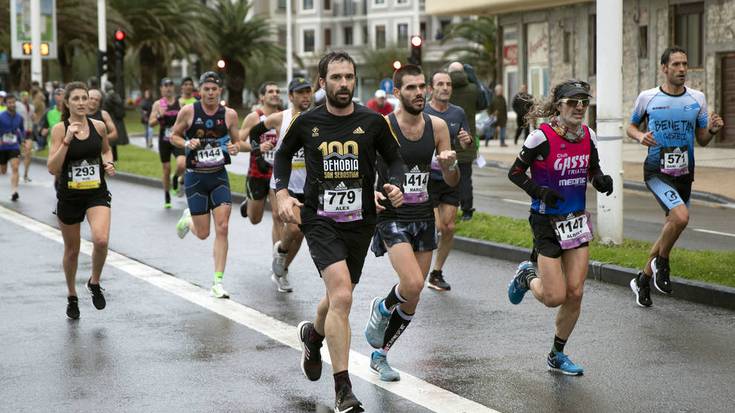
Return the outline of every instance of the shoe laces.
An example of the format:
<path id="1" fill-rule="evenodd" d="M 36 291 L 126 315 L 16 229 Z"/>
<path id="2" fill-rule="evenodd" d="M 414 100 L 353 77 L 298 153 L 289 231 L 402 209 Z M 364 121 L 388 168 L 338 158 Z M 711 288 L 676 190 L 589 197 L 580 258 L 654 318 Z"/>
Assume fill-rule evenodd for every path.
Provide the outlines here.
<path id="1" fill-rule="evenodd" d="M 100 293 L 105 290 L 100 284 L 96 284 L 88 283 L 90 289 L 95 295 Z"/>

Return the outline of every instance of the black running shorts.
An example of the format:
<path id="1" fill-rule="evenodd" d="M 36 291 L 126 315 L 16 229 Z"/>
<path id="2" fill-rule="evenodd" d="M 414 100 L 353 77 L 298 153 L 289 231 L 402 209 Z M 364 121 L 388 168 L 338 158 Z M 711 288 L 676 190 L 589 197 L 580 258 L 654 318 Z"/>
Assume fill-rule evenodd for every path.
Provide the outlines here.
<path id="1" fill-rule="evenodd" d="M 175 157 L 181 156 L 185 156 L 185 152 L 184 148 L 180 148 L 173 145 L 170 141 L 166 141 L 162 138 L 159 137 L 158 145 L 160 161 L 164 163 L 170 162 L 170 159 L 172 155 Z"/>
<path id="2" fill-rule="evenodd" d="M 388 221 L 378 222 L 375 229 L 375 233 L 372 240 L 371 249 L 377 257 L 383 256 L 390 248 L 399 243 L 410 243 L 414 252 L 427 251 L 432 251 L 437 248 L 437 236 L 435 226 L 435 221 L 430 221 L 405 222 L 395 221 Z"/>
<path id="3" fill-rule="evenodd" d="M 260 201 L 265 199 L 269 192 L 270 188 L 270 178 L 260 178 L 247 176 L 246 181 L 246 194 L 248 199 Z"/>
<path id="4" fill-rule="evenodd" d="M 549 216 L 535 213 L 531 213 L 529 220 L 533 235 L 533 242 L 534 250 L 539 254 L 551 258 L 560 258 L 564 250 L 561 248 Z M 586 242 L 574 248 L 588 247 L 589 243 Z"/>
<path id="5" fill-rule="evenodd" d="M 360 226 L 341 226 L 326 218 L 313 218 L 300 226 L 301 230 L 307 241 L 311 256 L 321 276 L 321 272 L 332 264 L 342 261 L 346 261 L 352 283 L 357 284 L 360 279 L 364 262 L 372 237 L 375 226 L 371 223 Z"/>
<path id="6" fill-rule="evenodd" d="M 20 157 L 20 151 L 18 150 L 2 150 L 4 151 L 0 151 L 0 165 L 6 165 L 11 159 Z"/>
<path id="7" fill-rule="evenodd" d="M 111 207 L 111 195 L 108 191 L 106 194 L 102 194 L 84 199 L 75 200 L 71 201 L 67 200 L 58 200 L 55 212 L 54 213 L 63 224 L 70 225 L 81 223 L 84 219 L 86 215 L 86 211 L 90 208 L 98 206 Z"/>
<path id="8" fill-rule="evenodd" d="M 459 198 L 459 187 L 451 187 L 443 180 L 437 180 L 429 179 L 429 188 L 430 199 L 434 208 L 437 208 L 441 204 L 446 204 L 458 207 L 460 203 Z"/>

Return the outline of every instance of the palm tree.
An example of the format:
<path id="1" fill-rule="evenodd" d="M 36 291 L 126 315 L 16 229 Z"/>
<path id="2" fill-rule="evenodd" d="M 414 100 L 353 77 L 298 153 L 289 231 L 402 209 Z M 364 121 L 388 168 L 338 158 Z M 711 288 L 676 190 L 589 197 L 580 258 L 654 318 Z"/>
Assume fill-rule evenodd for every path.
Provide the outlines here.
<path id="1" fill-rule="evenodd" d="M 476 71 L 479 77 L 487 82 L 495 79 L 496 73 L 496 55 L 497 33 L 495 21 L 494 17 L 482 16 L 474 20 L 470 20 L 455 24 L 450 25 L 442 41 L 443 44 L 450 40 L 464 40 L 461 44 L 450 48 L 444 52 L 444 57 L 448 59 L 454 58 L 464 61 L 474 62 Z"/>
<path id="2" fill-rule="evenodd" d="M 393 65 L 394 61 L 399 61 L 405 64 L 407 59 L 407 52 L 406 47 L 402 48 L 395 45 L 390 45 L 385 48 L 379 49 L 365 48 L 362 52 L 364 63 L 360 65 L 360 73 L 364 78 L 379 81 L 384 78 L 392 76 L 394 70 Z"/>
<path id="3" fill-rule="evenodd" d="M 269 61 L 275 63 L 283 63 L 285 59 L 285 51 L 271 40 L 272 30 L 267 20 L 259 16 L 248 17 L 251 6 L 245 1 L 218 0 L 202 15 L 202 21 L 206 29 L 207 49 L 207 59 L 211 64 L 220 59 L 224 60 L 225 66 L 224 71 L 229 100 L 228 105 L 234 108 L 241 108 L 243 100 L 242 96 L 248 67 L 252 67 L 256 62 Z"/>

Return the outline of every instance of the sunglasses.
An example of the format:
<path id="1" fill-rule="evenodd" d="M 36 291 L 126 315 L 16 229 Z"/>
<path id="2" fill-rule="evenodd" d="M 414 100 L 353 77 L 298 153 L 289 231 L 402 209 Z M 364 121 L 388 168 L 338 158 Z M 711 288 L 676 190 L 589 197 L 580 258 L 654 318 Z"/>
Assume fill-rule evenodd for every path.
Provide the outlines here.
<path id="1" fill-rule="evenodd" d="M 559 102 L 561 102 L 573 107 L 577 107 L 581 104 L 583 108 L 584 107 L 588 107 L 591 100 L 587 99 L 580 99 L 564 98 L 559 100 Z"/>

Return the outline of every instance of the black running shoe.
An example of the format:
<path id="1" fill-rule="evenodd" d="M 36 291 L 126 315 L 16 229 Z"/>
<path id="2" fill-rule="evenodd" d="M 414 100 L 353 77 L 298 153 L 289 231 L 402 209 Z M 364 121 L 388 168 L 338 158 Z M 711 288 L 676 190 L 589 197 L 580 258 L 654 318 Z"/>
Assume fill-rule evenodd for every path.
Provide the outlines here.
<path id="1" fill-rule="evenodd" d="M 11 201 L 15 202 L 18 201 L 19 197 L 19 195 L 16 191 L 15 193 L 13 193 L 11 197 Z"/>
<path id="2" fill-rule="evenodd" d="M 336 413 L 351 413 L 364 412 L 361 402 L 356 398 L 352 391 L 350 387 L 344 387 L 336 394 L 336 399 L 334 411 Z"/>
<path id="3" fill-rule="evenodd" d="M 78 304 L 78 298 L 75 296 L 68 296 L 68 302 L 66 312 L 67 317 L 74 320 L 79 319 L 80 315 Z"/>
<path id="4" fill-rule="evenodd" d="M 650 278 L 644 276 L 643 272 L 639 272 L 637 277 L 631 280 L 630 286 L 636 296 L 636 302 L 639 306 L 644 307 L 649 307 L 653 304 L 650 295 Z"/>
<path id="5" fill-rule="evenodd" d="M 248 199 L 246 198 L 240 205 L 240 213 L 243 218 L 247 218 L 247 205 Z"/>
<path id="6" fill-rule="evenodd" d="M 91 278 L 86 285 L 88 290 L 92 295 L 92 300 L 93 304 L 96 309 L 100 310 L 104 309 L 106 305 L 106 301 L 104 296 L 102 292 L 104 289 L 98 284 L 91 284 Z"/>
<path id="7" fill-rule="evenodd" d="M 672 293 L 672 289 L 670 279 L 670 273 L 669 260 L 658 256 L 651 261 L 651 268 L 653 276 L 654 286 L 660 292 L 669 295 Z"/>
<path id="8" fill-rule="evenodd" d="M 435 270 L 430 273 L 428 284 L 428 287 L 438 291 L 447 291 L 451 290 L 451 285 L 444 280 L 443 274 L 441 270 Z"/>
<path id="9" fill-rule="evenodd" d="M 309 340 L 310 333 L 313 328 L 313 323 L 309 321 L 302 321 L 298 326 L 297 330 L 302 350 L 301 366 L 303 374 L 311 381 L 316 381 L 320 378 L 322 370 L 322 362 L 320 353 L 320 349 L 322 346 L 322 342 L 314 343 Z"/>
<path id="10" fill-rule="evenodd" d="M 461 221 L 468 221 L 472 219 L 473 218 L 473 214 L 475 210 L 474 208 L 467 210 L 463 210 Z"/>

